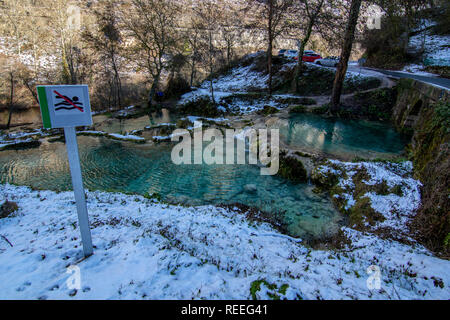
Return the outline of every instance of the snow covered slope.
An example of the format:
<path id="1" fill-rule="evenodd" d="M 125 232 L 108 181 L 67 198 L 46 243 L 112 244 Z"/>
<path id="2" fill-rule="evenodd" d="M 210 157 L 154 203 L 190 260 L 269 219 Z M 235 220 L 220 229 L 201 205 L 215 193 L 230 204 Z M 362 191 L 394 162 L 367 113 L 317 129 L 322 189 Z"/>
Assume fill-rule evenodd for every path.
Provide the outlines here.
<path id="1" fill-rule="evenodd" d="M 16 202 L 21 209 L 13 216 L 0 221 L 0 259 L 0 299 L 247 299 L 252 297 L 250 290 L 252 284 L 260 284 L 260 290 L 255 291 L 253 297 L 263 299 L 277 297 L 291 299 L 443 299 L 449 298 L 450 262 L 436 258 L 421 246 L 410 246 L 348 229 L 342 229 L 353 242 L 341 251 L 324 251 L 308 249 L 297 240 L 278 233 L 268 225 L 251 222 L 234 210 L 208 206 L 192 208 L 165 205 L 140 196 L 95 192 L 88 192 L 88 205 L 96 254 L 83 261 L 75 208 L 72 192 L 58 193 L 47 191 L 33 191 L 28 188 L 0 184 L 0 204 L 6 199 Z M 368 290 L 367 267 L 377 265 L 381 271 L 381 289 Z M 81 289 L 69 289 L 66 282 L 70 275 L 67 268 L 76 265 L 81 271 Z"/>

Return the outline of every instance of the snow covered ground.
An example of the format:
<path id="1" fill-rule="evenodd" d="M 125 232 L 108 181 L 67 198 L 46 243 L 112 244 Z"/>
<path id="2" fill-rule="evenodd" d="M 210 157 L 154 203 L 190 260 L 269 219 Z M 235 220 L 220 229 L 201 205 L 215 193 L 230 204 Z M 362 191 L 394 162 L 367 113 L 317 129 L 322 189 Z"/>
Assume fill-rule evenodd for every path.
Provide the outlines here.
<path id="1" fill-rule="evenodd" d="M 429 29 L 437 24 L 436 22 L 428 19 L 423 19 L 415 31 L 419 31 L 417 35 L 411 37 L 409 41 L 409 49 L 418 52 L 423 52 L 423 60 L 425 65 L 450 66 L 450 35 L 439 35 L 433 34 L 433 29 Z M 402 70 L 405 72 L 427 76 L 433 76 L 432 74 L 422 71 L 423 66 L 417 65 L 409 65 Z"/>
<path id="2" fill-rule="evenodd" d="M 407 225 L 421 204 L 421 198 L 420 189 L 422 185 L 420 181 L 413 179 L 413 166 L 411 162 L 405 162 L 398 164 L 393 163 L 365 162 L 352 163 L 333 160 L 329 160 L 328 163 L 319 167 L 318 171 L 325 175 L 333 175 L 339 177 L 339 181 L 338 185 L 343 191 L 342 195 L 335 195 L 335 197 L 341 197 L 346 201 L 345 210 L 348 210 L 356 204 L 355 197 L 355 183 L 353 179 L 356 174 L 363 173 L 367 175 L 368 179 L 361 181 L 368 186 L 373 186 L 385 183 L 387 188 L 391 189 L 397 186 L 401 189 L 401 194 L 388 193 L 381 195 L 374 192 L 367 192 L 362 196 L 370 199 L 371 207 L 383 216 L 385 220 L 377 223 L 369 229 L 374 231 L 383 228 L 387 228 L 403 235 L 407 235 L 409 232 Z"/>
<path id="3" fill-rule="evenodd" d="M 362 80 L 365 78 L 375 77 L 378 78 L 383 76 L 379 73 L 373 71 L 360 68 L 359 68 L 357 64 L 349 64 L 349 66 L 348 70 L 346 74 L 346 79 L 355 81 Z M 332 67 L 329 67 L 312 63 L 306 63 L 309 67 L 326 69 L 331 71 L 334 73 L 336 72 L 336 68 Z"/>
<path id="4" fill-rule="evenodd" d="M 69 192 L 33 191 L 26 187 L 0 185 L 0 204 L 6 199 L 18 203 L 19 211 L 12 216 L 0 220 L 0 299 L 251 299 L 250 287 L 258 281 L 276 285 L 276 289 L 263 283 L 255 294 L 256 298 L 267 299 L 274 296 L 290 299 L 449 299 L 450 262 L 434 257 L 420 245 L 410 246 L 347 228 L 342 229 L 353 243 L 340 251 L 312 250 L 297 240 L 281 234 L 268 225 L 249 221 L 235 210 L 207 206 L 201 207 L 171 206 L 138 196 L 88 191 L 88 204 L 95 254 L 83 261 L 73 194 Z M 80 289 L 70 289 L 66 282 L 74 275 L 69 272 L 74 265 L 80 269 Z M 376 288 L 378 274 L 367 270 L 372 265 L 371 270 L 379 270 L 380 287 Z"/>
<path id="5" fill-rule="evenodd" d="M 234 112 L 244 114 L 252 113 L 261 110 L 266 106 L 274 107 L 279 109 L 287 106 L 267 97 L 265 98 L 251 100 L 239 97 L 239 94 L 246 94 L 250 92 L 262 92 L 267 89 L 268 75 L 264 73 L 258 72 L 253 70 L 253 65 L 241 66 L 233 69 L 230 74 L 218 78 L 213 80 L 214 92 L 215 99 L 221 109 L 227 111 L 224 107 L 223 100 L 228 97 L 231 102 L 226 105 Z M 210 89 L 210 81 L 204 81 L 199 88 L 195 88 L 190 92 L 182 96 L 178 103 L 180 105 L 197 100 L 201 98 L 208 98 L 211 96 Z M 355 81 L 362 80 L 369 77 L 382 77 L 381 74 L 371 71 L 353 67 L 348 70 L 346 78 Z M 293 70 L 296 64 L 294 61 L 283 65 L 281 73 L 286 72 L 287 69 Z M 306 63 L 309 68 L 324 68 L 335 72 L 336 68 L 321 66 L 311 63 Z M 252 56 L 250 54 L 247 59 Z M 254 56 L 260 53 L 255 53 Z"/>
<path id="6" fill-rule="evenodd" d="M 409 46 L 413 48 L 422 49 L 423 47 L 424 53 L 424 59 L 430 59 L 435 62 L 439 65 L 450 65 L 450 35 L 431 35 L 429 30 L 410 38 Z"/>
<path id="7" fill-rule="evenodd" d="M 222 99 L 237 94 L 258 91 L 264 91 L 267 87 L 268 75 L 258 72 L 252 71 L 252 65 L 248 66 L 234 68 L 229 75 L 218 77 L 220 78 L 214 80 L 213 84 L 214 88 L 214 97 L 219 104 Z M 178 103 L 181 105 L 191 101 L 194 101 L 203 97 L 210 97 L 210 82 L 205 80 L 199 88 L 195 88 L 193 91 L 183 95 Z M 241 101 L 235 104 L 236 111 L 240 111 L 243 113 L 247 113 L 262 109 L 265 106 L 254 106 L 250 107 Z"/>
<path id="8" fill-rule="evenodd" d="M 416 75 L 431 77 L 436 77 L 439 75 L 434 74 L 424 71 L 424 66 L 416 64 L 412 64 L 404 67 L 400 72 L 408 73 Z"/>

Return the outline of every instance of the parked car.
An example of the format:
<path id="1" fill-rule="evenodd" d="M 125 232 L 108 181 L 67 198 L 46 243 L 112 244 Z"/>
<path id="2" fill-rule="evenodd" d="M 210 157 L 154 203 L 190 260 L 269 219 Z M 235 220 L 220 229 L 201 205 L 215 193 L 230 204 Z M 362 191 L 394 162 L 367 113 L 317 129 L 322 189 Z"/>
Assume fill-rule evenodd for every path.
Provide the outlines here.
<path id="1" fill-rule="evenodd" d="M 298 51 L 296 50 L 287 50 L 284 54 L 285 57 L 289 59 L 296 59 L 298 56 Z"/>
<path id="2" fill-rule="evenodd" d="M 310 62 L 314 63 L 317 60 L 323 58 L 319 55 L 321 54 L 313 53 L 305 53 L 302 60 L 305 62 Z"/>
<path id="3" fill-rule="evenodd" d="M 315 62 L 316 64 L 326 66 L 333 67 L 337 67 L 338 64 L 340 60 L 340 58 L 335 56 L 330 56 L 324 59 L 317 59 Z"/>
<path id="4" fill-rule="evenodd" d="M 279 49 L 278 56 L 284 56 L 285 52 L 286 54 L 287 49 L 281 49 L 280 51 Z"/>

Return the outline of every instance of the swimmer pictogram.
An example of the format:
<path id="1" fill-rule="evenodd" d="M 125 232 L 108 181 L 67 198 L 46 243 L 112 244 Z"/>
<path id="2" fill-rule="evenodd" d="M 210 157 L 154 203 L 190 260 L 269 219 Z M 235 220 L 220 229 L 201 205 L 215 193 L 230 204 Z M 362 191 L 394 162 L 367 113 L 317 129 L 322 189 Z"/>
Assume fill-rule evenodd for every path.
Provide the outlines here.
<path id="1" fill-rule="evenodd" d="M 72 110 L 76 109 L 80 111 L 80 112 L 84 112 L 83 104 L 79 101 L 79 97 L 77 96 L 70 98 L 61 94 L 55 90 L 54 91 L 57 100 L 61 101 L 56 104 L 55 105 L 55 111 L 64 110 Z"/>

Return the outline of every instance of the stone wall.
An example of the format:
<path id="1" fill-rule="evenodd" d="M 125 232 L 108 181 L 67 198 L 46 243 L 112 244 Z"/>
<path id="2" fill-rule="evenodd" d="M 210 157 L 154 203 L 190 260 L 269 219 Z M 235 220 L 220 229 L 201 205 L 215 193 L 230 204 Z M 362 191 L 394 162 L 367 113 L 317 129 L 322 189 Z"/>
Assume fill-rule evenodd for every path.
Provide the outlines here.
<path id="1" fill-rule="evenodd" d="M 411 226 L 412 230 L 416 232 L 417 238 L 429 248 L 446 256 L 450 257 L 450 203 L 449 199 L 450 181 L 450 130 L 449 126 L 450 118 L 450 92 L 424 83 L 408 79 L 404 79 L 399 82 L 399 89 L 397 101 L 393 113 L 393 121 L 400 130 L 412 132 L 412 140 L 409 151 L 414 164 L 415 177 L 423 183 L 422 194 L 422 205 Z"/>

